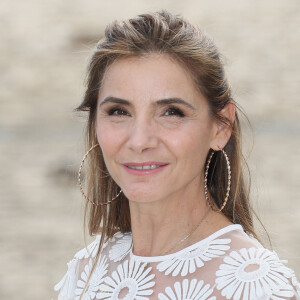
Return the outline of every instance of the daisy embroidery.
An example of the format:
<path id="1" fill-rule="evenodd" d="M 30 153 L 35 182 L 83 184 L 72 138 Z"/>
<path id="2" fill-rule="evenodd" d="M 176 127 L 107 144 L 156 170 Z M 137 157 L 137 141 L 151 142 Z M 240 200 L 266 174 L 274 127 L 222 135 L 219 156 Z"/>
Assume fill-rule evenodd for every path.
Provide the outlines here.
<path id="1" fill-rule="evenodd" d="M 292 273 L 292 283 L 294 286 L 298 294 L 300 295 L 300 284 L 297 279 L 295 274 L 293 270 Z"/>
<path id="2" fill-rule="evenodd" d="M 283 288 L 282 288 L 278 291 L 273 292 L 271 296 L 264 296 L 258 299 L 259 300 L 287 300 L 294 296 L 294 292 L 292 286 L 288 285 Z"/>
<path id="3" fill-rule="evenodd" d="M 252 299 L 259 299 L 264 296 L 264 299 L 287 299 L 285 298 L 276 298 L 275 295 L 285 297 L 290 294 L 291 290 L 287 275 L 290 269 L 283 265 L 276 254 L 276 253 L 263 248 L 258 249 L 254 248 L 246 249 L 244 248 L 239 251 L 232 251 L 229 256 L 224 257 L 224 264 L 219 265 L 219 269 L 216 273 L 216 286 L 218 290 L 222 290 L 220 293 L 228 299 L 241 299 L 245 300 Z M 292 273 L 288 276 L 291 277 Z"/>
<path id="4" fill-rule="evenodd" d="M 68 270 L 64 276 L 59 283 L 56 284 L 54 288 L 55 291 L 60 291 L 58 300 L 63 299 L 70 299 L 74 297 L 74 291 L 76 284 L 76 282 L 75 275 L 77 271 L 76 270 L 78 266 L 78 260 L 74 258 L 72 260 L 67 263 L 68 269 Z"/>
<path id="5" fill-rule="evenodd" d="M 173 276 L 177 276 L 181 272 L 181 276 L 185 276 L 189 273 L 195 273 L 196 269 L 201 267 L 205 264 L 203 263 L 210 260 L 213 258 L 218 257 L 222 255 L 231 247 L 228 244 L 232 241 L 229 239 L 215 239 L 197 247 L 197 248 L 188 251 L 184 251 L 175 257 L 170 258 L 163 261 L 157 265 L 157 269 L 161 272 L 165 272 L 165 275 L 172 273 Z"/>
<path id="6" fill-rule="evenodd" d="M 288 272 L 285 273 L 285 275 L 288 279 L 289 278 L 297 293 L 298 294 L 300 295 L 300 283 L 298 281 L 295 273 L 292 269 L 288 268 L 287 267 Z"/>
<path id="7" fill-rule="evenodd" d="M 84 248 L 76 253 L 74 257 L 79 259 L 91 257 L 94 258 L 96 255 L 99 247 L 100 239 L 101 236 L 99 235 L 97 235 L 94 241 L 85 248 Z M 102 249 L 103 249 L 106 247 L 107 243 L 104 243 Z"/>
<path id="8" fill-rule="evenodd" d="M 100 292 L 97 293 L 97 299 L 126 300 L 146 300 L 150 298 L 147 297 L 153 293 L 152 287 L 156 284 L 152 279 L 156 276 L 153 274 L 149 274 L 152 268 L 150 267 L 146 268 L 147 263 L 142 263 L 137 260 L 130 260 L 129 263 L 127 259 L 123 264 L 118 265 L 117 270 L 113 272 L 111 277 L 106 277 L 104 283 L 100 287 Z"/>
<path id="9" fill-rule="evenodd" d="M 101 257 L 100 255 L 98 262 L 90 280 L 87 288 L 84 293 L 82 300 L 89 300 L 94 299 L 101 283 L 103 282 L 104 278 L 104 277 L 107 273 L 107 266 L 108 268 L 107 260 L 106 256 Z M 77 285 L 75 292 L 76 297 L 75 300 L 79 299 L 84 290 L 85 287 L 92 268 L 92 259 L 89 259 L 89 263 L 85 266 L 84 270 L 81 274 L 81 279 L 78 280 Z"/>
<path id="10" fill-rule="evenodd" d="M 124 233 L 118 232 L 114 234 L 113 237 L 108 240 L 111 242 L 113 242 L 117 240 L 115 239 L 119 239 L 123 237 L 124 235 Z M 128 234 L 130 234 L 129 232 Z"/>
<path id="11" fill-rule="evenodd" d="M 125 256 L 129 253 L 132 246 L 132 238 L 131 234 L 124 234 L 121 238 L 117 240 L 117 241 L 111 248 L 109 252 L 109 258 L 115 262 L 121 261 Z"/>
<path id="12" fill-rule="evenodd" d="M 208 283 L 205 286 L 203 280 L 199 281 L 196 279 L 192 279 L 189 283 L 189 279 L 184 279 L 181 284 L 180 282 L 176 282 L 174 285 L 174 289 L 169 288 L 168 286 L 165 290 L 165 294 L 163 293 L 159 293 L 158 298 L 160 300 L 214 300 L 217 298 L 215 296 L 211 297 L 212 292 L 213 294 L 213 290 Z"/>

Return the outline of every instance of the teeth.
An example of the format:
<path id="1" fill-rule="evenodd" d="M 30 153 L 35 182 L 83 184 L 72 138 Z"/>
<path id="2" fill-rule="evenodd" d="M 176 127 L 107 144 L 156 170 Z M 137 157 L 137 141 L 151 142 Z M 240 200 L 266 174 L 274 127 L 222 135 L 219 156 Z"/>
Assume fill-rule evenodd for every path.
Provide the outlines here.
<path id="1" fill-rule="evenodd" d="M 128 166 L 129 168 L 134 169 L 141 170 L 154 169 L 160 166 L 158 165 L 146 165 L 144 166 Z"/>

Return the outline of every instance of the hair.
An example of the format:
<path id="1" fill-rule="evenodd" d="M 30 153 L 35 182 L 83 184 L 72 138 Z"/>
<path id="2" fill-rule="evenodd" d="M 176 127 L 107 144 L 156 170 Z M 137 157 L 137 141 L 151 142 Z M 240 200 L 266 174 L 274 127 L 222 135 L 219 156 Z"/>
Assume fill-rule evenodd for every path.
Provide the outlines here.
<path id="1" fill-rule="evenodd" d="M 244 230 L 252 234 L 255 238 L 259 239 L 254 229 L 253 220 L 253 210 L 249 202 L 250 180 L 247 185 L 243 172 L 246 170 L 250 179 L 249 170 L 241 150 L 241 129 L 239 117 L 240 110 L 233 98 L 231 90 L 225 74 L 222 58 L 213 40 L 204 31 L 193 25 L 179 15 L 174 15 L 165 10 L 138 15 L 137 17 L 122 21 L 115 21 L 106 27 L 104 38 L 99 41 L 91 58 L 88 69 L 87 86 L 83 101 L 75 110 L 80 111 L 88 111 L 88 119 L 86 131 L 86 145 L 88 149 L 98 143 L 95 128 L 98 95 L 104 74 L 108 66 L 118 59 L 130 57 L 141 57 L 153 54 L 167 55 L 186 67 L 189 71 L 197 87 L 207 100 L 211 114 L 214 119 L 231 127 L 232 131 L 231 137 L 224 148 L 230 161 L 231 167 L 231 190 L 227 204 L 222 212 L 227 217 L 234 223 L 243 225 Z M 129 201 L 122 192 L 117 200 L 107 206 L 91 205 L 87 200 L 84 215 L 84 228 L 88 220 L 89 235 L 101 234 L 100 244 L 95 262 L 98 260 L 104 241 L 117 232 L 131 232 Z M 105 164 L 101 148 L 97 147 L 90 154 L 87 176 L 87 194 L 91 201 L 98 203 L 104 203 L 112 199 L 121 190 L 110 176 L 104 176 L 108 171 Z M 220 208 L 226 196 L 227 186 L 227 167 L 226 160 L 221 151 L 217 151 L 213 156 L 211 161 L 207 179 L 208 190 L 216 206 Z M 220 114 L 221 110 L 229 103 L 233 103 L 237 109 L 233 124 Z M 208 152 L 206 160 L 210 157 Z"/>

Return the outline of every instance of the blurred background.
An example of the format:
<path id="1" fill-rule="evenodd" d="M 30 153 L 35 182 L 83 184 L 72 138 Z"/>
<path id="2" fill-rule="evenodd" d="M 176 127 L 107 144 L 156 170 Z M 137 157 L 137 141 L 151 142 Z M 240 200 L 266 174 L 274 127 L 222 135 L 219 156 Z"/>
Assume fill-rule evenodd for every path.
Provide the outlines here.
<path id="1" fill-rule="evenodd" d="M 184 16 L 207 31 L 213 37 L 226 59 L 228 76 L 236 99 L 248 114 L 255 133 L 253 149 L 251 155 L 252 136 L 247 129 L 245 138 L 246 152 L 253 178 L 252 194 L 253 204 L 270 234 L 274 249 L 300 275 L 300 184 L 300 109 L 299 102 L 300 0 L 254 0 L 250 1 L 218 0 L 187 0 L 183 1 L 159 0 L 112 1 L 92 0 L 88 1 L 72 0 L 35 1 L 31 0 L 16 1 L 2 0 L 0 8 L 0 150 L 0 299 L 20 300 L 56 299 L 53 287 L 65 273 L 67 263 L 78 249 L 84 247 L 83 232 L 83 201 L 76 183 L 76 174 L 84 152 L 84 132 L 85 118 L 72 112 L 82 99 L 86 68 L 93 46 L 102 37 L 106 24 L 116 19 L 123 19 L 145 12 L 164 8 Z"/>

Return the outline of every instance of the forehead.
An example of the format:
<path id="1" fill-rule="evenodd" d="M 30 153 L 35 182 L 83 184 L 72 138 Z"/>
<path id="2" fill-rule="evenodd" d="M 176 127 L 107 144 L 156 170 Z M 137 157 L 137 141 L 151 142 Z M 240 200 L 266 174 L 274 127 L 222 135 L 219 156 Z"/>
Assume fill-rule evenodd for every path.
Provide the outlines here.
<path id="1" fill-rule="evenodd" d="M 141 57 L 134 57 L 118 59 L 109 66 L 105 72 L 102 82 L 101 88 L 99 92 L 99 98 L 102 99 L 108 96 L 112 96 L 124 98 L 131 100 L 144 98 L 153 99 L 168 97 L 179 97 L 191 99 L 198 96 L 199 98 L 199 93 L 195 86 L 194 82 L 190 73 L 183 65 L 170 56 L 158 54 L 153 54 Z"/>

